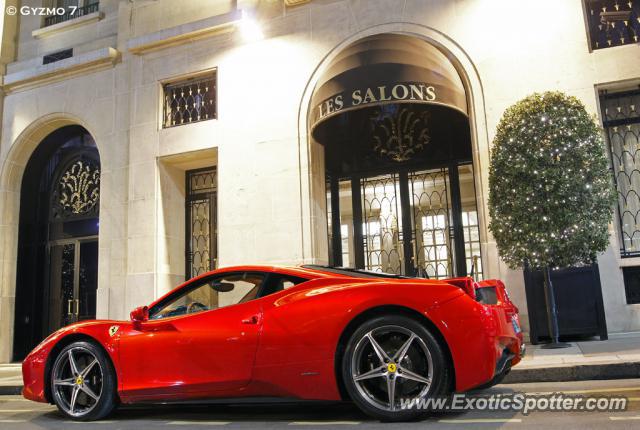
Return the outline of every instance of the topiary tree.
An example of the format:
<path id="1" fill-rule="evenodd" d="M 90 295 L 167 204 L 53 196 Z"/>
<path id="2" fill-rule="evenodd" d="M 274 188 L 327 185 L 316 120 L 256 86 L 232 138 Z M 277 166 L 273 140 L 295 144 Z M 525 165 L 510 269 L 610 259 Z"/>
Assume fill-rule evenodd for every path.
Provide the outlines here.
<path id="1" fill-rule="evenodd" d="M 490 229 L 495 238 L 501 258 L 512 268 L 527 267 L 543 270 L 549 329 L 553 345 L 559 346 L 557 316 L 549 268 L 572 266 L 595 261 L 597 254 L 605 250 L 609 242 L 608 225 L 612 216 L 612 206 L 615 202 L 615 193 L 600 129 L 578 99 L 559 92 L 534 93 L 506 110 L 498 126 L 492 149 L 489 182 Z"/>

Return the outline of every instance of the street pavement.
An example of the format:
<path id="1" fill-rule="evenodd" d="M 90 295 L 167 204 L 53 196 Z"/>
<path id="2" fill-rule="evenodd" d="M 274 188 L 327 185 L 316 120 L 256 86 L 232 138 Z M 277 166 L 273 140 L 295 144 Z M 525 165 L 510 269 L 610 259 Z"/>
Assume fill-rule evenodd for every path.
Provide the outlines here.
<path id="1" fill-rule="evenodd" d="M 372 420 L 358 411 L 353 405 L 345 403 L 312 403 L 245 405 L 216 404 L 202 405 L 153 405 L 141 407 L 122 407 L 106 420 L 89 423 L 77 423 L 64 418 L 53 406 L 31 402 L 17 396 L 0 396 L 0 430 L 50 429 L 59 430 L 75 429 L 120 430 L 154 428 L 172 430 L 212 428 L 247 429 L 270 429 L 325 428 L 348 429 L 451 429 L 455 428 L 508 429 L 594 429 L 640 429 L 640 379 L 627 379 L 554 383 L 507 384 L 495 387 L 482 393 L 507 394 L 515 391 L 529 393 L 551 393 L 561 391 L 568 394 L 624 396 L 629 399 L 628 410 L 621 412 L 533 412 L 526 416 L 514 411 L 470 411 L 459 413 L 438 413 L 421 422 L 389 424 Z"/>

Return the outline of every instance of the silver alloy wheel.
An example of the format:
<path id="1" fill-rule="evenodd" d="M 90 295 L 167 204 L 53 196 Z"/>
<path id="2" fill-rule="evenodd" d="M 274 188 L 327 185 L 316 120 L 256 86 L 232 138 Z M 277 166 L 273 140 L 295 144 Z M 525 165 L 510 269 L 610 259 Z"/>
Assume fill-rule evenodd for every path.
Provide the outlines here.
<path id="1" fill-rule="evenodd" d="M 51 379 L 52 391 L 56 404 L 68 414 L 75 417 L 81 417 L 92 411 L 98 403 L 102 394 L 103 378 L 103 371 L 98 359 L 91 350 L 81 347 L 75 347 L 68 350 L 56 360 Z"/>
<path id="2" fill-rule="evenodd" d="M 393 325 L 377 327 L 365 334 L 357 343 L 351 358 L 351 373 L 353 381 L 362 398 L 374 407 L 387 411 L 397 411 L 400 398 L 423 398 L 429 390 L 433 377 L 433 363 L 431 355 L 424 341 L 414 332 L 404 327 Z"/>

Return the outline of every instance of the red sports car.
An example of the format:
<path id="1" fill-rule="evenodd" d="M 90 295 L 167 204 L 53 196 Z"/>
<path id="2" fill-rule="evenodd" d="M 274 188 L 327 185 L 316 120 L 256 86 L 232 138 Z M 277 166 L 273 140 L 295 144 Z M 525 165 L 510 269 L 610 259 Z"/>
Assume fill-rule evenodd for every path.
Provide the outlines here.
<path id="1" fill-rule="evenodd" d="M 426 411 L 402 409 L 401 399 L 427 398 L 497 383 L 521 357 L 524 350 L 517 312 L 501 281 L 474 282 L 470 277 L 440 281 L 397 276 L 350 269 L 310 265 L 294 268 L 243 266 L 213 271 L 188 281 L 149 305 L 131 311 L 131 321 L 87 321 L 70 325 L 52 334 L 33 350 L 23 362 L 24 396 L 34 401 L 54 403 L 64 415 L 76 420 L 98 420 L 108 415 L 117 404 L 220 398 L 273 397 L 326 400 L 351 400 L 366 413 L 378 419 L 393 421 L 416 419 Z"/>

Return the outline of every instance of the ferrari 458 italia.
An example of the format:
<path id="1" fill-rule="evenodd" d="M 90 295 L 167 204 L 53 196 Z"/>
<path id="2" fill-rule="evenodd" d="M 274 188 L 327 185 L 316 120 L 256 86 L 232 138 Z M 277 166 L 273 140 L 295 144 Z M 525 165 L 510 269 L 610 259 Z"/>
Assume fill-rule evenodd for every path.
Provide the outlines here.
<path id="1" fill-rule="evenodd" d="M 130 321 L 100 320 L 79 322 L 60 329 L 37 346 L 23 362 L 24 396 L 34 401 L 54 403 L 63 414 L 75 420 L 98 420 L 110 414 L 118 404 L 242 398 L 282 398 L 353 401 L 363 412 L 384 421 L 416 420 L 426 411 L 402 409 L 402 399 L 423 399 L 495 384 L 520 360 L 524 350 L 517 311 L 500 280 L 475 282 L 470 278 L 431 280 L 321 266 L 305 266 L 292 268 L 245 266 L 215 270 L 186 282 L 149 305 L 132 310 Z"/>

